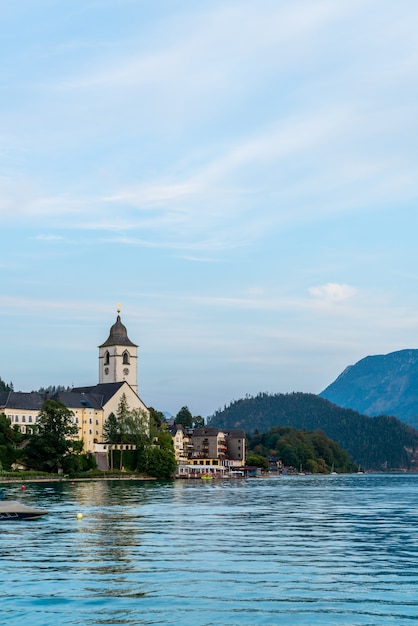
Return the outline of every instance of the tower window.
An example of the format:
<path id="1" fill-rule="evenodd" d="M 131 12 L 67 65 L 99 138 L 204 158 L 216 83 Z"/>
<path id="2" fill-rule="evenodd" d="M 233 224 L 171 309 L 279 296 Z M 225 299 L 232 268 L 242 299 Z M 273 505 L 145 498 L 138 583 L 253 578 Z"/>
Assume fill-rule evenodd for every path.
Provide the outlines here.
<path id="1" fill-rule="evenodd" d="M 109 365 L 110 360 L 110 356 L 108 351 L 106 351 L 104 357 L 104 363 L 105 365 Z"/>
<path id="2" fill-rule="evenodd" d="M 126 350 L 123 354 L 123 364 L 126 365 L 130 363 L 129 356 L 129 354 Z"/>

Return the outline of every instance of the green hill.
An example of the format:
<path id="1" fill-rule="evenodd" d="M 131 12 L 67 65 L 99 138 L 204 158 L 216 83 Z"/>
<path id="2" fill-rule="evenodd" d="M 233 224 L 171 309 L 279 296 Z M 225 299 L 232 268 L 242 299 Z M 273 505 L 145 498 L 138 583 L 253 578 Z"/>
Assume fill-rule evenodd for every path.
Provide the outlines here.
<path id="1" fill-rule="evenodd" d="M 254 397 L 249 397 L 233 402 L 222 410 L 217 411 L 208 421 L 208 426 L 228 429 L 240 428 L 249 433 L 260 432 L 264 433 L 277 426 L 287 426 L 308 431 L 322 430 L 328 437 L 338 443 L 340 447 L 348 452 L 353 462 L 360 464 L 362 468 L 370 470 L 401 469 L 414 469 L 416 452 L 418 466 L 418 432 L 396 418 L 384 415 L 372 418 L 361 414 L 351 409 L 344 409 L 316 395 L 303 393 L 277 394 L 261 393 Z"/>
<path id="2" fill-rule="evenodd" d="M 266 433 L 248 435 L 248 464 L 257 464 L 257 456 L 266 458 L 281 459 L 284 467 L 299 469 L 313 473 L 328 473 L 332 471 L 339 473 L 353 472 L 357 470 L 357 466 L 350 462 L 348 453 L 340 448 L 336 442 L 330 439 L 321 431 L 309 431 L 299 430 L 288 427 L 274 427 Z"/>

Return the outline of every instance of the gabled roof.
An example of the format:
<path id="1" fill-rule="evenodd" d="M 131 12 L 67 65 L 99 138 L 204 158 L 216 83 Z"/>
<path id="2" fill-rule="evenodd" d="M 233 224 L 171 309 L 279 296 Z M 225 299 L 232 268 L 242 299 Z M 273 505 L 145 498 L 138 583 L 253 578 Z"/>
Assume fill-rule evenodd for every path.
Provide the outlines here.
<path id="1" fill-rule="evenodd" d="M 125 381 L 110 383 L 102 383 L 94 386 L 74 388 L 70 391 L 61 391 L 51 396 L 35 392 L 26 393 L 24 392 L 0 392 L 0 410 L 10 409 L 11 410 L 16 409 L 30 411 L 40 411 L 46 399 L 56 400 L 60 400 L 69 408 L 88 408 L 98 410 L 102 409 L 113 396 L 125 385 L 130 385 Z"/>
<path id="2" fill-rule="evenodd" d="M 218 436 L 219 432 L 224 432 L 218 428 L 212 427 L 197 427 L 199 428 L 195 428 L 193 432 L 193 436 L 197 437 L 210 436 Z"/>
<path id="3" fill-rule="evenodd" d="M 215 427 L 199 427 L 194 429 L 193 436 L 197 437 L 212 436 L 216 436 L 220 433 L 224 434 L 228 438 L 245 438 L 245 431 L 241 429 L 232 429 L 228 430 L 224 429 L 220 429 Z"/>
<path id="4" fill-rule="evenodd" d="M 4 408 L 11 409 L 30 410 L 37 411 L 41 409 L 45 399 L 45 395 L 35 392 L 16 392 L 12 391 L 8 392 L 8 396 L 4 404 Z"/>
<path id="5" fill-rule="evenodd" d="M 5 392 L 0 392 L 0 408 L 5 407 L 7 402 L 8 397 L 10 392 L 8 391 L 3 391 Z"/>
<path id="6" fill-rule="evenodd" d="M 62 401 L 68 408 L 89 408 L 99 410 L 102 408 L 102 402 L 103 396 L 92 393 L 77 392 L 73 390 L 68 392 L 60 392 L 51 399 L 58 399 Z"/>
<path id="7" fill-rule="evenodd" d="M 120 315 L 118 315 L 115 323 L 112 325 L 108 339 L 102 344 L 98 347 L 121 346 L 128 346 L 137 347 L 137 345 L 130 341 L 127 334 L 127 330 L 125 326 L 121 323 Z"/>
<path id="8" fill-rule="evenodd" d="M 101 383 L 94 386 L 82 387 L 77 387 L 72 389 L 71 394 L 74 393 L 85 394 L 97 396 L 101 397 L 101 405 L 104 406 L 117 392 L 123 385 L 128 384 L 125 380 L 120 382 L 106 383 Z"/>
<path id="9" fill-rule="evenodd" d="M 230 430 L 223 430 L 224 433 L 226 437 L 235 438 L 244 438 L 245 440 L 246 434 L 245 436 L 245 431 L 241 429 L 232 429 Z"/>

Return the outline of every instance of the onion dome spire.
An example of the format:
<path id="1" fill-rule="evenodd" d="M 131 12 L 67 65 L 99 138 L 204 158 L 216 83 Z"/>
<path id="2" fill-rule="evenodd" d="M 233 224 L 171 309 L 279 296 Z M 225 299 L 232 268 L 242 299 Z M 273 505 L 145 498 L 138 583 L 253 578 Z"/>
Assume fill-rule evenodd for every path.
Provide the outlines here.
<path id="1" fill-rule="evenodd" d="M 129 340 L 126 327 L 122 324 L 120 316 L 120 305 L 118 305 L 116 322 L 112 325 L 110 329 L 110 333 L 108 339 L 104 343 L 99 346 L 100 348 L 104 347 L 115 346 L 131 346 L 136 347 L 138 346 Z"/>

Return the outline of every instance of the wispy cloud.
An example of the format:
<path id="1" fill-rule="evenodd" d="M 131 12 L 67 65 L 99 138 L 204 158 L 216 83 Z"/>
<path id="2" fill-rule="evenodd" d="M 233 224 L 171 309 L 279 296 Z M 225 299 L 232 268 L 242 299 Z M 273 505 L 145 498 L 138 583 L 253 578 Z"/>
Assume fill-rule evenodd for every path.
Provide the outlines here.
<path id="1" fill-rule="evenodd" d="M 60 235 L 46 234 L 40 234 L 33 238 L 40 241 L 49 242 L 60 242 L 64 240 L 64 237 Z"/>
<path id="2" fill-rule="evenodd" d="M 328 283 L 324 285 L 312 287 L 309 288 L 309 293 L 316 298 L 322 299 L 328 302 L 342 302 L 352 298 L 356 293 L 356 289 L 350 285 L 334 283 Z"/>
<path id="3" fill-rule="evenodd" d="M 289 56 L 284 54 L 292 48 L 297 59 L 308 51 L 310 38 L 332 23 L 338 22 L 355 13 L 360 3 L 356 0 L 347 5 L 338 4 L 329 0 L 310 1 L 302 0 L 281 6 L 274 2 L 267 0 L 262 10 L 251 2 L 214 4 L 210 9 L 199 7 L 188 15 L 172 16 L 162 21 L 150 37 L 145 38 L 142 50 L 138 40 L 139 49 L 136 53 L 133 41 L 129 41 L 129 55 L 122 55 L 114 62 L 116 50 L 112 49 L 112 57 L 103 57 L 92 67 L 83 74 L 61 81 L 60 88 L 94 87 L 103 86 L 108 88 L 156 84 L 168 84 L 177 83 L 181 88 L 186 84 L 208 90 L 214 83 L 218 85 L 235 73 L 245 60 L 262 57 L 286 67 L 289 63 Z M 300 43 L 294 47 L 295 39 Z"/>

